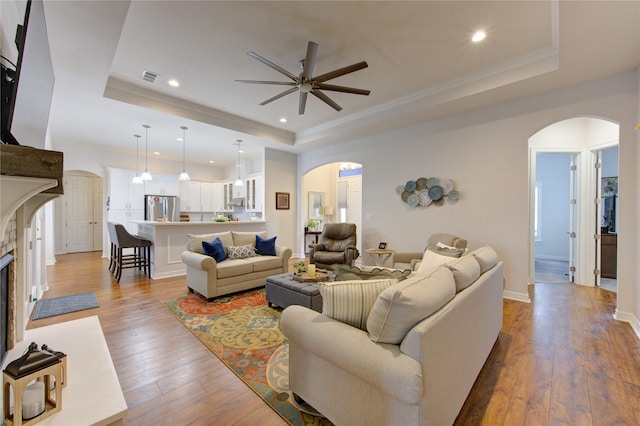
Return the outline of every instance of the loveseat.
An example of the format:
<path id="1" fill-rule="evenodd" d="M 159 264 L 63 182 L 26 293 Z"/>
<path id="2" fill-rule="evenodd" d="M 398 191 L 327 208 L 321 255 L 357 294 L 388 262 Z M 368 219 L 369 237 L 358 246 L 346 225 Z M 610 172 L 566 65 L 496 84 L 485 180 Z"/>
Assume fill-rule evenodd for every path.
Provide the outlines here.
<path id="1" fill-rule="evenodd" d="M 280 325 L 289 342 L 289 389 L 337 425 L 369 424 L 374 425 L 449 425 L 454 422 L 491 350 L 499 335 L 502 323 L 503 264 L 492 247 L 486 246 L 458 258 L 411 275 L 405 280 L 392 284 L 379 293 L 366 321 L 366 329 L 361 329 L 300 306 L 289 306 L 282 313 Z"/>
<path id="2" fill-rule="evenodd" d="M 288 265 L 292 252 L 291 248 L 276 245 L 274 238 L 267 238 L 267 232 L 244 232 L 229 231 L 218 233 L 198 235 L 187 234 L 187 250 L 182 253 L 181 258 L 187 269 L 187 285 L 190 291 L 195 291 L 208 299 L 264 285 L 265 279 L 269 276 L 283 273 L 288 271 Z M 204 254 L 203 242 L 210 246 L 217 238 L 223 249 L 225 259 L 218 261 L 213 255 Z M 267 253 L 256 254 L 256 247 L 257 235 L 268 248 Z"/>

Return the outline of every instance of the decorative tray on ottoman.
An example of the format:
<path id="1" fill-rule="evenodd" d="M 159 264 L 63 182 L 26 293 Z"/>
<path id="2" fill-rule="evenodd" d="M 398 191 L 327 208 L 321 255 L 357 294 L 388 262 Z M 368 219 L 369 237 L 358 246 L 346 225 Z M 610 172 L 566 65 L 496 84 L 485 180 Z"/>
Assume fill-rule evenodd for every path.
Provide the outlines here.
<path id="1" fill-rule="evenodd" d="M 321 282 L 328 281 L 333 277 L 326 272 L 317 271 L 315 276 L 310 276 L 306 273 L 298 274 L 294 272 L 293 278 L 295 281 L 302 282 Z"/>

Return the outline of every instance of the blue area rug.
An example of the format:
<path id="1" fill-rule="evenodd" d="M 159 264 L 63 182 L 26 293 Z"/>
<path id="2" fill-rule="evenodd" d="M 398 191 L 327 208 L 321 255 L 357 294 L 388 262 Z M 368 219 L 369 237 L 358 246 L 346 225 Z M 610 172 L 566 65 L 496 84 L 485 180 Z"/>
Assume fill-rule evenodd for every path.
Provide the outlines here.
<path id="1" fill-rule="evenodd" d="M 32 320 L 40 319 L 59 315 L 73 312 L 100 307 L 99 306 L 95 292 L 88 292 L 79 294 L 54 298 L 48 299 L 42 299 L 37 302 L 33 312 Z"/>

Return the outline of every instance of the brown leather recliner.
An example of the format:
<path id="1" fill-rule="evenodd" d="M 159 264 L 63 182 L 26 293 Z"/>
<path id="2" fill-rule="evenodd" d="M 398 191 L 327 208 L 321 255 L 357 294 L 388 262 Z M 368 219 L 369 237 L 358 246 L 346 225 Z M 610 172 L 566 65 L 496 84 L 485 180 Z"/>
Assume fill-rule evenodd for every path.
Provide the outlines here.
<path id="1" fill-rule="evenodd" d="M 322 232 L 319 244 L 313 244 L 309 245 L 310 251 L 310 263 L 315 264 L 317 268 L 330 269 L 336 264 L 344 264 L 352 266 L 354 261 L 358 258 L 359 252 L 356 246 L 357 241 L 356 232 L 356 224 L 352 223 L 334 223 L 330 224 L 326 224 Z"/>

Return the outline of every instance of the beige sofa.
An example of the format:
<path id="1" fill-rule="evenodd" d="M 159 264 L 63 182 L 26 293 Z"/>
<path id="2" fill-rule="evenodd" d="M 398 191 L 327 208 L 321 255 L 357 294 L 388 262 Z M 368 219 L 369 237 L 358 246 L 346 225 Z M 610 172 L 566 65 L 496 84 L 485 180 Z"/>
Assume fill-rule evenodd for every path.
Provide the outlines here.
<path id="1" fill-rule="evenodd" d="M 449 425 L 453 423 L 500 333 L 502 318 L 503 263 L 498 261 L 494 250 L 487 246 L 454 260 L 448 265 L 437 266 L 427 274 L 412 274 L 409 278 L 383 290 L 378 296 L 367 320 L 367 330 L 356 328 L 301 306 L 289 306 L 282 313 L 280 325 L 289 342 L 289 389 L 337 425 L 369 424 L 374 425 Z M 398 308 L 385 311 L 389 321 L 407 321 L 408 331 L 391 324 L 391 332 L 401 332 L 396 343 L 377 343 L 372 340 L 386 334 L 379 332 L 380 311 L 374 316 L 382 298 Z M 420 297 L 425 297 L 427 305 L 438 299 L 445 302 L 427 309 L 434 312 L 421 320 L 423 308 L 416 309 Z"/>
<path id="2" fill-rule="evenodd" d="M 205 254 L 202 245 L 202 241 L 210 242 L 219 237 L 226 251 L 230 245 L 236 247 L 251 244 L 255 248 L 256 234 L 266 239 L 266 232 L 242 232 L 228 231 L 220 233 L 200 235 L 188 235 L 187 250 L 182 253 L 181 258 L 187 268 L 187 286 L 191 291 L 195 291 L 209 299 L 218 296 L 262 286 L 268 276 L 284 273 L 288 271 L 288 263 L 293 251 L 289 248 L 276 245 L 275 250 L 276 256 L 261 255 L 239 259 L 226 259 L 218 262 L 212 257 Z"/>

